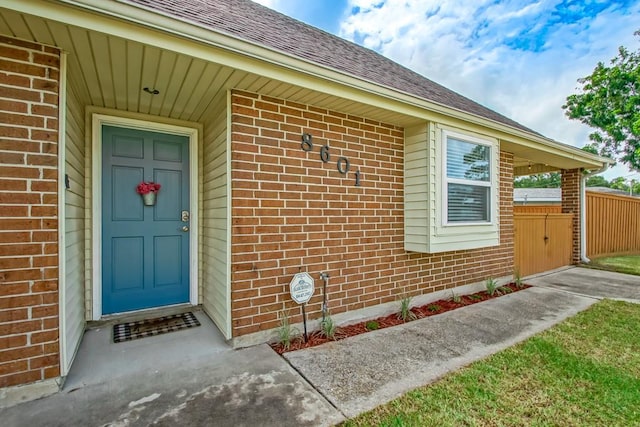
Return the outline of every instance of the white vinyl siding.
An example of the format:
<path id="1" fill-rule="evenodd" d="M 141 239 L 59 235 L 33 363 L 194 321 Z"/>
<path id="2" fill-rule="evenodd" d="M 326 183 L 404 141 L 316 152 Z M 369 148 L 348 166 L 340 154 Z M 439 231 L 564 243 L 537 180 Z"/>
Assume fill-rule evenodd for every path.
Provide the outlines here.
<path id="1" fill-rule="evenodd" d="M 213 106 L 203 118 L 204 124 L 204 132 L 202 193 L 203 207 L 201 226 L 202 233 L 201 248 L 202 270 L 201 274 L 202 282 L 203 307 L 228 340 L 231 336 L 229 266 L 229 218 L 228 211 L 229 207 L 228 194 L 229 190 L 228 155 L 228 98 L 226 94 L 217 98 L 212 104 Z"/>
<path id="2" fill-rule="evenodd" d="M 75 355 L 85 328 L 85 180 L 85 136 L 84 107 L 73 85 L 67 85 L 65 121 L 65 168 L 64 173 L 68 175 L 70 188 L 65 190 L 65 210 L 64 214 L 65 228 L 65 258 L 64 297 L 64 328 L 61 332 L 64 336 L 64 358 L 61 362 L 63 376 L 67 373 Z"/>
<path id="3" fill-rule="evenodd" d="M 404 190 L 405 236 L 404 242 L 405 250 L 419 252 L 428 252 L 429 234 L 428 222 L 433 215 L 431 209 L 430 202 L 433 198 L 434 193 L 431 188 L 427 174 L 430 159 L 427 122 L 417 126 L 405 128 Z"/>
<path id="4" fill-rule="evenodd" d="M 405 129 L 405 201 L 404 205 L 405 223 L 405 250 L 426 253 L 435 253 L 495 246 L 499 244 L 499 202 L 498 198 L 499 164 L 499 145 L 497 140 L 469 132 L 444 127 L 435 123 L 429 122 Z M 443 140 L 446 132 L 463 136 L 471 141 L 482 141 L 490 147 L 489 166 L 492 179 L 488 187 L 490 192 L 488 211 L 490 222 L 470 223 L 447 223 L 446 160 L 445 146 Z M 452 179 L 453 183 L 459 184 L 465 182 Z"/>

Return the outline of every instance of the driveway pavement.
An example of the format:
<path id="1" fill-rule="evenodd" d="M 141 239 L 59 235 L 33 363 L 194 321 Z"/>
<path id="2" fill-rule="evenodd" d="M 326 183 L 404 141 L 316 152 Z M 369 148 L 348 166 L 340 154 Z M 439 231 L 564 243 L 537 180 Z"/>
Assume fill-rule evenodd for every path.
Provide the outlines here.
<path id="1" fill-rule="evenodd" d="M 525 280 L 527 283 L 532 285 L 559 290 L 576 294 L 589 296 L 600 299 L 605 298 L 628 301 L 631 302 L 640 303 L 640 276 L 631 275 L 612 272 L 588 268 L 574 267 L 562 270 L 539 275 L 534 278 Z"/>
<path id="2" fill-rule="evenodd" d="M 449 372 L 515 344 L 587 308 L 603 296 L 640 302 L 638 277 L 581 268 L 574 268 L 526 280 L 535 287 L 450 312 L 312 348 L 288 353 L 282 359 L 265 344 L 238 351 L 204 348 L 194 353 L 195 343 L 210 343 L 212 338 L 202 339 L 203 331 L 187 332 L 183 331 L 133 342 L 127 347 L 109 347 L 114 353 L 101 356 L 94 351 L 80 356 L 75 367 L 89 371 L 102 367 L 98 382 L 71 378 L 64 390 L 52 396 L 0 410 L 0 425 L 5 426 L 226 426 L 329 426 L 386 402 L 412 389 L 434 381 Z M 133 364 L 109 375 L 103 370 L 108 359 L 117 359 L 120 366 L 128 360 Z M 87 341 L 94 348 L 99 338 L 93 335 Z"/>

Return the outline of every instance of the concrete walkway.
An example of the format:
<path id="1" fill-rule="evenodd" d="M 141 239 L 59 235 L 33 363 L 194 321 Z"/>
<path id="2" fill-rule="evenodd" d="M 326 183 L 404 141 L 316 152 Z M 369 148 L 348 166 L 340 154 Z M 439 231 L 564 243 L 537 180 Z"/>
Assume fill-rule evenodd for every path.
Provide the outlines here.
<path id="1" fill-rule="evenodd" d="M 64 390 L 50 397 L 0 410 L 0 425 L 5 426 L 209 426 L 329 426 L 386 402 L 412 389 L 429 383 L 449 372 L 515 344 L 587 308 L 603 296 L 639 301 L 640 281 L 637 277 L 584 269 L 570 269 L 527 280 L 536 287 L 439 315 L 312 348 L 286 354 L 286 361 L 265 345 L 235 351 L 214 342 L 217 338 L 200 339 L 210 333 L 204 330 L 182 331 L 108 348 L 114 353 L 99 354 L 94 347 L 106 339 L 96 330 L 87 340 L 94 351 L 76 360 L 76 376 L 71 375 Z M 109 359 L 132 364 L 110 374 L 104 369 Z M 96 381 L 85 380 L 78 372 L 90 372 L 101 368 Z M 203 342 L 208 346 L 194 352 L 194 346 Z"/>
<path id="2" fill-rule="evenodd" d="M 414 321 L 398 327 L 383 329 L 321 346 L 284 354 L 287 360 L 347 417 L 352 417 L 397 397 L 412 389 L 432 382 L 446 373 L 506 348 L 535 334 L 587 308 L 594 303 L 595 299 L 547 289 L 533 287 L 512 294 L 431 317 Z"/>

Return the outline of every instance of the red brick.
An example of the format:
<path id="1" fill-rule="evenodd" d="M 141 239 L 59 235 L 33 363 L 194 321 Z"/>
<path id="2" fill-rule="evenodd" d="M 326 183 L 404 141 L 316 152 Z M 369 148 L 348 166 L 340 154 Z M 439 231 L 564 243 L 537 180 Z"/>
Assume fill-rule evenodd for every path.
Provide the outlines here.
<path id="1" fill-rule="evenodd" d="M 25 156 L 26 155 L 22 153 L 0 152 L 0 164 L 24 164 Z"/>
<path id="2" fill-rule="evenodd" d="M 0 204 L 36 204 L 41 202 L 41 198 L 40 194 L 34 193 L 12 193 L 0 192 Z M 8 224 L 12 220 L 1 220 L 10 227 L 9 229 L 17 229 Z M 16 221 L 17 224 L 21 222 Z"/>
<path id="3" fill-rule="evenodd" d="M 12 335 L 22 333 L 37 331 L 42 328 L 42 320 L 29 320 L 31 321 L 26 321 L 0 324 L 0 336 Z M 0 357 L 0 361 L 4 361 Z M 2 354 L 0 351 L 0 355 Z"/>
<path id="4" fill-rule="evenodd" d="M 30 258 L 26 257 L 12 257 L 10 258 L 0 258 L 0 270 L 13 269 L 22 268 L 26 268 L 31 266 Z M 8 233 L 0 233 L 0 242 L 2 242 L 1 236 Z M 0 272 L 0 278 L 4 274 Z M 0 295 L 2 295 L 1 291 Z"/>
<path id="5" fill-rule="evenodd" d="M 32 307 L 32 313 L 31 318 L 36 319 L 46 317 L 58 316 L 58 310 L 57 305 L 49 305 L 47 306 Z"/>
<path id="6" fill-rule="evenodd" d="M 58 355 L 46 355 L 48 356 L 43 356 L 35 358 L 29 360 L 29 365 L 30 369 L 37 369 L 54 366 L 58 363 Z"/>
<path id="7" fill-rule="evenodd" d="M 57 182 L 53 181 L 32 181 L 31 184 L 31 191 L 42 192 L 56 192 L 57 190 Z M 51 156 L 47 156 L 45 157 L 49 157 Z"/>
<path id="8" fill-rule="evenodd" d="M 26 371 L 28 368 L 28 360 L 21 360 L 2 364 L 0 364 L 0 376 L 4 376 L 8 374 L 12 374 L 18 372 Z M 26 338 L 24 335 L 23 337 L 26 343 Z M 2 343 L 2 338 L 0 338 L 0 343 Z M 3 347 L 6 348 L 12 348 L 13 346 L 8 347 Z M 3 348 L 1 345 L 0 348 Z"/>
<path id="9" fill-rule="evenodd" d="M 7 206 L 0 206 L 0 217 L 26 217 L 28 214 L 28 206 L 13 206 L 9 205 Z M 2 182 L 0 180 L 0 185 Z"/>
<path id="10" fill-rule="evenodd" d="M 58 117 L 58 109 L 57 107 L 53 107 L 49 105 L 41 105 L 35 104 L 31 106 L 31 114 L 34 114 L 38 116 L 43 116 Z"/>
<path id="11" fill-rule="evenodd" d="M 0 191 L 25 191 L 27 187 L 27 182 L 24 180 L 0 179 Z"/>
<path id="12" fill-rule="evenodd" d="M 35 168 L 19 167 L 13 167 L 5 166 L 0 169 L 0 177 L 21 178 L 38 178 L 40 174 L 39 170 Z M 5 202 L 0 202 L 1 203 L 7 203 Z"/>
<path id="13" fill-rule="evenodd" d="M 37 64 L 55 68 L 59 68 L 59 55 L 54 55 L 38 53 L 33 53 L 33 61 Z"/>
<path id="14" fill-rule="evenodd" d="M 40 66 L 8 59 L 0 59 L 0 70 L 7 72 L 21 74 L 25 75 L 42 77 L 46 76 L 46 68 Z"/>
<path id="15" fill-rule="evenodd" d="M 40 370 L 31 371 L 14 374 L 0 377 L 0 387 L 8 387 L 37 381 L 43 379 L 42 374 Z"/>
<path id="16" fill-rule="evenodd" d="M 57 92 L 58 88 L 58 82 L 54 80 L 33 78 L 31 87 L 34 89 L 52 92 Z"/>
<path id="17" fill-rule="evenodd" d="M 0 309 L 14 308 L 25 307 L 33 306 L 41 304 L 43 300 L 42 295 L 23 295 L 25 296 L 4 297 L 0 297 Z"/>
<path id="18" fill-rule="evenodd" d="M 0 71 L 0 85 L 12 86 L 21 87 L 26 89 L 30 89 L 31 80 L 29 77 L 15 74 L 5 73 Z M 4 89 L 0 87 L 0 94 L 3 94 Z M 12 109 L 7 110 L 12 112 Z"/>
<path id="19" fill-rule="evenodd" d="M 28 311 L 25 307 L 20 309 L 8 310 L 0 310 L 0 323 L 16 321 L 24 320 L 28 319 Z"/>
<path id="20" fill-rule="evenodd" d="M 50 330 L 46 331 L 40 332 L 35 332 L 31 334 L 30 342 L 33 344 L 37 344 L 46 342 L 50 342 L 57 341 L 59 337 L 58 336 L 58 331 L 54 330 Z"/>
<path id="21" fill-rule="evenodd" d="M 57 156 L 49 155 L 42 155 L 28 154 L 27 157 L 27 165 L 50 166 L 57 166 Z M 57 137 L 57 133 L 51 133 L 52 137 L 53 138 Z M 32 131 L 32 134 L 39 133 L 42 131 Z M 34 139 L 41 139 L 37 136 L 33 136 Z M 44 140 L 49 140 L 48 138 Z"/>
<path id="22" fill-rule="evenodd" d="M 28 104 L 23 102 L 16 101 L 4 100 L 0 99 L 0 111 L 7 111 L 21 113 L 28 113 Z M 0 85 L 2 82 L 2 73 L 0 73 Z M 26 79 L 27 83 L 28 85 L 28 79 Z"/>
<path id="23" fill-rule="evenodd" d="M 15 139 L 11 140 L 7 139 L 5 140 L 0 140 L 0 150 L 16 151 L 29 152 L 40 152 L 41 147 L 41 143 L 25 140 Z M 25 135 L 29 136 L 28 135 L 28 131 L 25 129 L 21 129 L 25 131 Z"/>
<path id="24" fill-rule="evenodd" d="M 35 43 L 22 40 L 16 39 L 9 37 L 0 35 L 0 43 L 7 44 L 13 46 L 21 47 L 33 50 L 42 51 L 42 45 Z"/>
<path id="25" fill-rule="evenodd" d="M 48 379 L 55 378 L 59 376 L 60 376 L 60 369 L 58 364 L 57 366 L 53 366 L 45 368 L 44 371 L 44 379 Z"/>

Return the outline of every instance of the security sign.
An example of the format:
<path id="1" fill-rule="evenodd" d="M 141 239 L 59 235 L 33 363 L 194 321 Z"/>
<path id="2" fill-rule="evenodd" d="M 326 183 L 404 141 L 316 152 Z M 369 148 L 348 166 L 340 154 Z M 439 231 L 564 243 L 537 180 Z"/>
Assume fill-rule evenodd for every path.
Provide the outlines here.
<path id="1" fill-rule="evenodd" d="M 308 302 L 311 297 L 314 293 L 314 279 L 308 273 L 304 272 L 295 274 L 290 284 L 290 293 L 292 298 L 296 303 L 301 304 Z"/>

